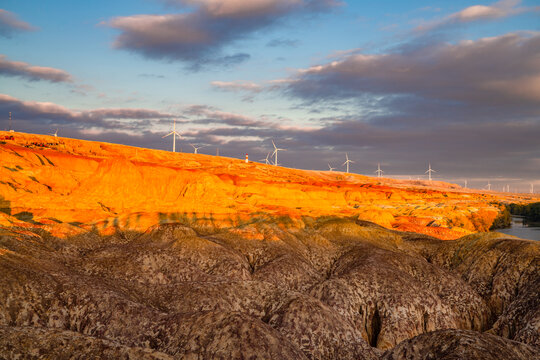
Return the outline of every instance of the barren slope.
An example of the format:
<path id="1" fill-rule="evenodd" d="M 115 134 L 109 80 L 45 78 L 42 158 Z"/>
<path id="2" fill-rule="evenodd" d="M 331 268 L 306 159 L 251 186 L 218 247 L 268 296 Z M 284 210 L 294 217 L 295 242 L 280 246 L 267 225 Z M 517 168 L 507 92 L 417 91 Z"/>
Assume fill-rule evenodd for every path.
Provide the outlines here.
<path id="1" fill-rule="evenodd" d="M 144 231 L 154 225 L 189 218 L 218 227 L 236 226 L 254 219 L 273 218 L 284 216 L 294 219 L 325 216 L 353 217 L 374 222 L 388 228 L 422 233 L 445 239 L 453 239 L 475 231 L 487 231 L 500 210 L 496 201 L 508 199 L 500 194 L 472 192 L 451 184 L 436 182 L 382 179 L 338 172 L 322 172 L 291 169 L 221 157 L 141 149 L 126 146 L 30 134 L 0 132 L 0 138 L 15 137 L 0 142 L 0 226 L 41 227 L 60 237 L 96 228 L 103 233 L 112 233 L 118 229 Z M 527 201 L 526 197 L 514 195 L 514 200 Z"/>

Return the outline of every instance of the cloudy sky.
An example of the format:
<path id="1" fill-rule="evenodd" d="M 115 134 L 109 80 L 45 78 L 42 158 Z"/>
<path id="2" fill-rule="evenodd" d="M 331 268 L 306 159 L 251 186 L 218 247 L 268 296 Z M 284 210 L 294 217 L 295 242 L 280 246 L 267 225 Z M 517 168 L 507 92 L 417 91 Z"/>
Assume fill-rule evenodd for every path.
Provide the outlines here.
<path id="1" fill-rule="evenodd" d="M 206 145 L 199 152 L 242 158 L 247 151 L 253 160 L 263 159 L 272 148 L 271 139 L 287 151 L 280 154 L 280 164 L 289 167 L 324 170 L 329 164 L 340 169 L 347 152 L 353 161 L 351 172 L 373 175 L 379 162 L 388 177 L 423 178 L 429 162 L 436 171 L 435 178 L 460 183 L 467 179 L 470 187 L 482 188 L 490 180 L 496 190 L 509 183 L 512 189 L 527 191 L 532 181 L 540 191 L 540 4 L 537 0 L 453 1 L 234 0 L 127 0 L 82 2 L 69 0 L 3 0 L 0 6 L 0 129 L 8 129 L 8 111 L 13 112 L 13 128 L 18 131 L 48 134 L 59 128 L 59 135 L 161 149 L 171 149 L 170 139 L 160 138 L 172 128 L 174 118 L 183 137 L 176 146 L 184 151 L 193 151 L 190 144 Z"/>

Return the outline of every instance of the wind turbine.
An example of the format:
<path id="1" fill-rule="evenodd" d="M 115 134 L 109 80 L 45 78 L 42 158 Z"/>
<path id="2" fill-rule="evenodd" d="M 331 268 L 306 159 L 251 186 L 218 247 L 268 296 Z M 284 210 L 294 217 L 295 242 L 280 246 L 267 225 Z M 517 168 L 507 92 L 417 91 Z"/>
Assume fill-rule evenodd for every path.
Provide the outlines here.
<path id="1" fill-rule="evenodd" d="M 379 162 L 378 164 L 378 169 L 374 172 L 376 173 L 378 178 L 381 178 L 383 173 L 385 172 L 382 169 L 381 171 L 380 164 Z"/>
<path id="2" fill-rule="evenodd" d="M 534 194 L 534 185 L 532 182 L 530 185 L 530 193 L 533 194 Z"/>
<path id="3" fill-rule="evenodd" d="M 464 188 L 467 188 L 467 181 L 465 178 L 464 183 Z"/>
<path id="4" fill-rule="evenodd" d="M 429 174 L 428 175 L 429 182 L 430 181 L 432 181 L 432 175 L 430 175 L 434 172 L 437 172 L 431 168 L 431 164 L 429 162 L 429 167 L 427 171 L 425 173 Z"/>
<path id="5" fill-rule="evenodd" d="M 161 138 L 169 137 L 167 136 L 173 135 L 173 152 L 175 152 L 175 148 L 176 136 L 178 136 L 178 138 L 181 138 L 181 136 L 176 130 L 176 119 L 174 119 L 173 127 L 173 131 L 172 131 L 166 135 L 165 135 Z"/>
<path id="6" fill-rule="evenodd" d="M 55 132 L 50 134 L 51 135 L 55 137 L 57 137 L 58 131 L 58 130 L 57 128 Z"/>
<path id="7" fill-rule="evenodd" d="M 275 159 L 274 164 L 276 166 L 278 166 L 278 151 L 286 151 L 286 149 L 277 148 L 273 140 L 272 139 L 272 143 L 274 147 L 274 151 L 272 155 L 275 155 Z"/>
<path id="8" fill-rule="evenodd" d="M 489 180 L 487 186 L 488 190 L 491 190 L 491 185 Z"/>
<path id="9" fill-rule="evenodd" d="M 331 167 L 329 163 L 328 165 L 329 169 L 329 171 L 332 171 L 336 169 L 332 167 Z"/>
<path id="10" fill-rule="evenodd" d="M 342 165 L 343 167 L 345 164 L 347 169 L 346 172 L 349 173 L 349 163 L 354 163 L 354 161 L 350 160 L 348 157 L 348 153 L 346 153 L 346 160 Z"/>
<path id="11" fill-rule="evenodd" d="M 269 158 L 270 154 L 270 152 L 268 152 L 266 156 L 266 158 L 258 160 L 261 161 L 265 161 L 265 164 L 271 164 L 271 163 L 268 158 Z"/>
<path id="12" fill-rule="evenodd" d="M 192 144 L 190 144 L 194 149 L 194 154 L 198 154 L 198 149 L 205 147 L 204 145 L 197 147 Z"/>

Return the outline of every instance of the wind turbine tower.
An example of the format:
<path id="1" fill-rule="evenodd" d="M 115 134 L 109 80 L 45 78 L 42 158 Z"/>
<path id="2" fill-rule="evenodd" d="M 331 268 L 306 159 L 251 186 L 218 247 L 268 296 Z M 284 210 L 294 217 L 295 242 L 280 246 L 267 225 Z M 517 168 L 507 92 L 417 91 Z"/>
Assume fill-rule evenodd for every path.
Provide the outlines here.
<path id="1" fill-rule="evenodd" d="M 264 161 L 267 165 L 271 163 L 268 158 L 269 158 L 270 154 L 270 152 L 268 152 L 266 156 L 266 158 L 258 160 L 260 161 Z"/>
<path id="2" fill-rule="evenodd" d="M 194 149 L 194 154 L 198 154 L 198 151 L 199 149 L 204 147 L 204 145 L 202 146 L 197 147 L 192 144 L 190 144 Z"/>
<path id="3" fill-rule="evenodd" d="M 530 185 L 530 193 L 533 194 L 534 194 L 534 185 L 532 182 Z"/>
<path id="4" fill-rule="evenodd" d="M 272 143 L 274 147 L 274 151 L 272 155 L 275 155 L 274 165 L 276 166 L 280 165 L 278 163 L 278 151 L 286 151 L 286 149 L 277 148 L 273 140 L 272 139 Z"/>
<path id="5" fill-rule="evenodd" d="M 427 171 L 425 173 L 429 174 L 428 175 L 429 182 L 430 181 L 432 181 L 432 173 L 436 171 L 431 168 L 431 164 L 429 162 L 429 167 Z"/>
<path id="6" fill-rule="evenodd" d="M 12 114 L 13 113 L 9 112 L 9 126 L 8 131 L 12 131 Z"/>
<path id="7" fill-rule="evenodd" d="M 173 135 L 173 152 L 175 152 L 176 135 L 177 136 L 179 137 L 177 138 L 181 138 L 181 136 L 176 130 L 176 119 L 174 119 L 173 127 L 173 131 L 172 131 L 166 135 L 165 135 L 161 138 L 169 137 L 167 136 Z"/>
<path id="8" fill-rule="evenodd" d="M 380 164 L 380 163 L 378 163 L 378 169 L 374 172 L 377 173 L 377 177 L 380 178 L 383 176 L 381 175 L 385 172 L 382 170 L 381 171 Z"/>
<path id="9" fill-rule="evenodd" d="M 489 180 L 487 186 L 488 190 L 491 190 L 491 185 Z"/>
<path id="10" fill-rule="evenodd" d="M 464 188 L 467 188 L 467 180 L 464 180 Z"/>
<path id="11" fill-rule="evenodd" d="M 354 163 L 354 161 L 350 160 L 348 157 L 348 153 L 346 153 L 346 160 L 342 165 L 342 166 L 346 165 L 346 172 L 349 173 L 349 163 Z"/>

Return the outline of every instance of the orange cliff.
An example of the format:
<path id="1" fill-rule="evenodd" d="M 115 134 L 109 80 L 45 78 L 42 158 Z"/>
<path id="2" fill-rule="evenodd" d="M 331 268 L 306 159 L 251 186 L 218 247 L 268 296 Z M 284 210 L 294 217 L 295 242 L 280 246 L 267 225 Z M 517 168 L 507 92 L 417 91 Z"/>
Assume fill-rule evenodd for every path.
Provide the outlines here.
<path id="1" fill-rule="evenodd" d="M 158 223 L 190 220 L 222 227 L 234 226 L 262 218 L 285 217 L 294 221 L 310 217 L 332 216 L 351 217 L 374 222 L 387 228 L 428 234 L 443 239 L 453 239 L 475 231 L 487 231 L 500 211 L 498 201 L 534 201 L 526 195 L 473 191 L 448 183 L 420 181 L 402 181 L 335 172 L 298 170 L 256 163 L 246 164 L 243 160 L 199 154 L 176 153 L 111 144 L 48 136 L 5 132 L 0 132 L 0 227 L 42 228 L 59 237 L 93 229 L 106 233 L 118 230 L 144 231 Z"/>

